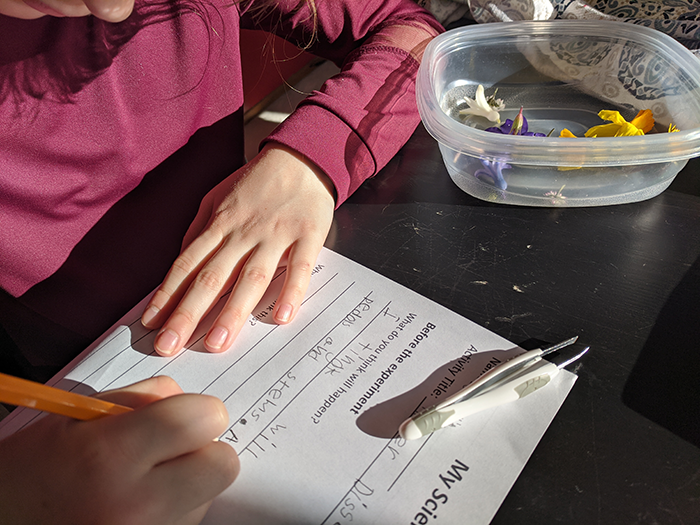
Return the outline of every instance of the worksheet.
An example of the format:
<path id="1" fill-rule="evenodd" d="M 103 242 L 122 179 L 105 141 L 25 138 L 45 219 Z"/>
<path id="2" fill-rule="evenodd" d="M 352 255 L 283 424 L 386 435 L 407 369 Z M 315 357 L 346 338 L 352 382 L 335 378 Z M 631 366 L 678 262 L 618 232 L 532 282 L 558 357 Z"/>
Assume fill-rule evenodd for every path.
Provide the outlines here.
<path id="1" fill-rule="evenodd" d="M 170 375 L 188 392 L 205 393 L 223 399 L 230 416 L 230 426 L 220 439 L 234 447 L 241 459 L 241 474 L 234 484 L 216 499 L 203 523 L 270 524 L 485 524 L 489 523 L 573 385 L 576 375 L 563 371 L 547 386 L 520 400 L 478 413 L 420 439 L 408 442 L 398 435 L 399 424 L 418 411 L 436 404 L 501 362 L 524 351 L 505 339 L 386 278 L 326 248 L 319 256 L 303 306 L 293 323 L 282 327 L 271 322 L 271 313 L 285 273 L 282 269 L 229 352 L 208 354 L 200 343 L 210 318 L 193 337 L 185 351 L 169 359 L 153 353 L 154 332 L 144 329 L 139 319 L 145 300 L 50 383 L 83 394 L 115 388 L 156 375 Z M 28 424 L 39 415 L 30 409 L 16 409 L 1 423 L 0 438 Z"/>

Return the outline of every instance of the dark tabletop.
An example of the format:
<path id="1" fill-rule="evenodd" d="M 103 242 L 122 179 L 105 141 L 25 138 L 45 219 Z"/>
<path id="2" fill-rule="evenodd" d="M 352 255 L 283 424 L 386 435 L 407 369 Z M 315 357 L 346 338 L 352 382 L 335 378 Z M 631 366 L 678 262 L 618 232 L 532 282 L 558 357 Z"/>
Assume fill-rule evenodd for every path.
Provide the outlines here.
<path id="1" fill-rule="evenodd" d="M 420 126 L 408 144 L 381 174 L 368 182 L 339 209 L 327 246 L 525 347 L 534 341 L 555 342 L 574 336 L 592 348 L 576 371 L 580 377 L 494 519 L 493 524 L 700 524 L 700 159 L 691 160 L 666 192 L 648 201 L 623 205 L 586 208 L 536 208 L 487 203 L 469 196 L 454 185 L 444 168 L 436 142 Z"/>

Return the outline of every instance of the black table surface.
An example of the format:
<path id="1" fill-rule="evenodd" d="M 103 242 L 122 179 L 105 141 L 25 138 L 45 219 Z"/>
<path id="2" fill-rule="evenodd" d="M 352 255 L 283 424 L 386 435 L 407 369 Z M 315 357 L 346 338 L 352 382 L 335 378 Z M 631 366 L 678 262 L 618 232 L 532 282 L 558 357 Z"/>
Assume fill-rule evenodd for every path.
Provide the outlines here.
<path id="1" fill-rule="evenodd" d="M 327 246 L 523 346 L 535 341 L 556 342 L 576 335 L 591 348 L 576 371 L 580 377 L 492 522 L 496 524 L 700 524 L 700 159 L 691 160 L 665 192 L 650 200 L 624 205 L 578 208 L 540 208 L 487 203 L 462 192 L 449 178 L 435 141 L 420 126 L 408 144 L 380 175 L 364 184 L 338 211 Z"/>

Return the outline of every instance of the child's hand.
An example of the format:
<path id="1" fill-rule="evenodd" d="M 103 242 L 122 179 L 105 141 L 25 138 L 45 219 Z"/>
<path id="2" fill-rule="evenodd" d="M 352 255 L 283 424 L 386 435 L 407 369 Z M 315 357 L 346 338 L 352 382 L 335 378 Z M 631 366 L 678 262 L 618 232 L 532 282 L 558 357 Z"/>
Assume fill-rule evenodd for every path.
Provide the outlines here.
<path id="1" fill-rule="evenodd" d="M 0 0 L 0 14 L 23 19 L 36 19 L 47 15 L 59 17 L 79 17 L 92 15 L 109 22 L 119 22 L 126 19 L 132 12 L 134 5 L 134 0 Z"/>
<path id="2" fill-rule="evenodd" d="M 225 407 L 217 398 L 185 393 L 170 378 L 158 377 L 98 396 L 109 401 L 139 408 L 133 412 L 89 421 L 77 421 L 61 416 L 49 415 L 0 442 L 0 524 L 59 524 L 98 523 L 102 525 L 117 524 L 193 524 L 201 521 L 213 498 L 230 485 L 238 474 L 239 466 L 237 455 L 228 444 L 212 441 L 226 430 L 228 419 Z"/>
<path id="3" fill-rule="evenodd" d="M 256 158 L 223 181 L 207 194 L 185 238 L 183 250 L 144 311 L 142 322 L 148 328 L 162 328 L 155 340 L 155 349 L 162 355 L 172 355 L 180 351 L 188 341 L 198 324 L 229 288 L 234 287 L 224 307 L 209 329 L 203 345 L 210 351 L 220 352 L 228 349 L 268 287 L 277 267 L 287 265 L 284 284 L 275 304 L 273 319 L 281 325 L 290 322 L 298 310 L 307 289 L 316 260 L 331 227 L 335 205 L 334 188 L 330 180 L 321 170 L 298 154 L 281 146 L 268 144 Z"/>

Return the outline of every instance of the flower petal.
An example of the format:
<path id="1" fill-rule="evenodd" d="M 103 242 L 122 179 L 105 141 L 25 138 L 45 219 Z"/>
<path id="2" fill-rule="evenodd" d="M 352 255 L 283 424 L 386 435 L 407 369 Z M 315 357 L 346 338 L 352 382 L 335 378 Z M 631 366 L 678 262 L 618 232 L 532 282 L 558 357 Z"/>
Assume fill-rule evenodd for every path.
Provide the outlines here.
<path id="1" fill-rule="evenodd" d="M 615 136 L 633 136 L 644 135 L 644 131 L 631 123 L 625 123 L 619 127 L 619 129 Z"/>
<path id="2" fill-rule="evenodd" d="M 490 107 L 485 97 L 485 91 L 483 85 L 479 84 L 477 88 L 474 100 L 479 108 L 489 109 Z"/>
<path id="3" fill-rule="evenodd" d="M 560 137 L 565 138 L 578 138 L 569 130 L 565 128 L 563 129 L 562 129 L 560 133 Z"/>
<path id="4" fill-rule="evenodd" d="M 586 131 L 584 137 L 614 137 L 620 128 L 620 124 L 610 123 L 611 124 L 606 124 L 595 126 Z"/>
<path id="5" fill-rule="evenodd" d="M 651 110 L 647 109 L 643 110 L 640 110 L 633 120 L 629 123 L 642 130 L 644 134 L 649 133 L 653 128 L 655 121 Z"/>
<path id="6" fill-rule="evenodd" d="M 504 162 L 496 161 L 492 161 L 481 159 L 482 169 L 475 171 L 474 176 L 478 179 L 483 180 L 482 177 L 486 177 L 490 179 L 493 185 L 499 189 L 504 190 L 507 188 L 507 183 L 504 178 L 502 171 L 504 169 L 509 169 L 512 167 Z"/>
<path id="7" fill-rule="evenodd" d="M 627 122 L 618 111 L 606 110 L 601 110 L 597 115 L 603 120 L 612 122 L 616 124 L 622 124 Z"/>
<path id="8" fill-rule="evenodd" d="M 500 123 L 500 115 L 498 111 L 491 106 L 485 98 L 484 89 L 483 85 L 478 85 L 476 91 L 474 99 L 468 98 L 464 98 L 469 107 L 468 109 L 459 110 L 460 115 L 470 115 L 481 116 L 493 122 Z"/>

